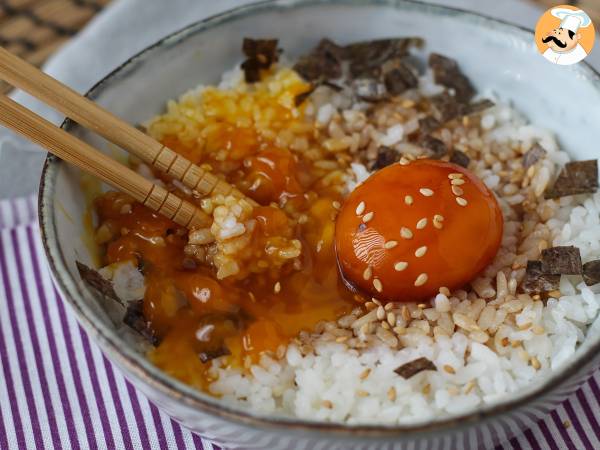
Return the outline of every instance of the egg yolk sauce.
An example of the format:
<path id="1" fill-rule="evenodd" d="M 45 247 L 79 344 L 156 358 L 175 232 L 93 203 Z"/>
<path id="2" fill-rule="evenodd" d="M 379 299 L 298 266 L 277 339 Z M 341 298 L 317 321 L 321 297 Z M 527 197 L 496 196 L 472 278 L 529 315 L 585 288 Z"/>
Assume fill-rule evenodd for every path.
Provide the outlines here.
<path id="1" fill-rule="evenodd" d="M 261 205 L 244 211 L 245 229 L 242 235 L 223 239 L 201 245 L 190 245 L 193 234 L 120 193 L 110 192 L 97 197 L 94 207 L 99 219 L 96 238 L 104 250 L 103 263 L 133 262 L 143 274 L 146 288 L 143 303 L 144 317 L 159 343 L 149 354 L 153 363 L 171 375 L 204 390 L 211 381 L 209 370 L 211 360 L 224 354 L 223 364 L 241 367 L 255 363 L 263 352 L 277 352 L 303 330 L 311 331 L 318 322 L 334 320 L 366 300 L 346 289 L 339 275 L 334 250 L 335 219 L 346 189 L 347 172 L 351 159 L 319 147 L 319 131 L 305 115 L 304 106 L 294 105 L 294 97 L 310 88 L 294 71 L 283 69 L 266 75 L 261 82 L 228 89 L 206 88 L 201 95 L 188 95 L 168 104 L 166 113 L 149 124 L 148 133 L 201 167 L 223 177 Z M 239 205 L 228 205 L 229 199 L 198 198 L 162 177 L 163 182 L 178 195 L 195 202 L 218 222 L 220 207 L 235 211 Z M 237 270 L 225 270 L 224 258 L 229 258 Z M 226 253 L 234 241 L 240 243 L 241 249 Z M 142 172 L 149 172 L 138 163 L 133 161 L 132 166 Z M 301 245 L 301 251 L 289 245 L 290 241 Z M 210 258 L 222 248 L 220 259 Z M 284 252 L 293 252 L 294 257 L 285 259 Z M 182 116 L 187 120 L 186 128 L 181 127 Z M 151 173 L 152 177 L 161 178 L 160 173 Z"/>
<path id="2" fill-rule="evenodd" d="M 378 171 L 352 192 L 344 204 L 337 220 L 336 231 L 336 246 L 340 267 L 348 284 L 380 300 L 409 302 L 423 300 L 435 295 L 442 286 L 451 290 L 464 286 L 489 264 L 498 251 L 502 239 L 503 217 L 493 193 L 474 175 L 464 168 L 447 162 L 423 159 L 401 164 L 395 164 Z"/>

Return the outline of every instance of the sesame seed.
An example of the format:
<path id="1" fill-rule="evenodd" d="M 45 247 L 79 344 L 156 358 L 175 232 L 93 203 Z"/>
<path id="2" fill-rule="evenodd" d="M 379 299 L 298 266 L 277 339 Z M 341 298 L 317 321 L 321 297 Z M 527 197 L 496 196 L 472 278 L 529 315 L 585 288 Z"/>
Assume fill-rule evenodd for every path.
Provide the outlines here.
<path id="1" fill-rule="evenodd" d="M 428 188 L 422 188 L 418 190 L 424 196 L 429 197 L 433 195 L 434 194 L 433 190 L 432 190 Z"/>
<path id="2" fill-rule="evenodd" d="M 337 209 L 339 210 L 341 206 L 341 203 L 338 201 L 333 201 L 332 204 L 333 208 Z"/>
<path id="3" fill-rule="evenodd" d="M 373 298 L 370 300 L 378 306 L 382 306 L 381 302 L 375 298 Z"/>
<path id="4" fill-rule="evenodd" d="M 443 368 L 447 373 L 454 374 L 456 373 L 455 369 L 452 366 L 448 365 L 444 365 Z"/>
<path id="5" fill-rule="evenodd" d="M 389 312 L 387 315 L 387 324 L 388 322 L 391 327 L 395 326 L 396 322 L 396 316 L 393 312 Z"/>
<path id="6" fill-rule="evenodd" d="M 399 164 L 402 165 L 408 165 L 410 162 L 411 161 L 404 157 L 401 157 L 399 161 Z"/>
<path id="7" fill-rule="evenodd" d="M 409 195 L 406 195 L 404 199 L 405 203 L 405 204 L 410 205 L 414 204 L 413 203 L 413 197 Z"/>
<path id="8" fill-rule="evenodd" d="M 388 389 L 387 394 L 388 399 L 393 402 L 394 401 L 396 400 L 397 394 L 395 387 L 394 388 L 393 386 Z"/>
<path id="9" fill-rule="evenodd" d="M 433 221 L 433 226 L 437 229 L 442 229 L 443 227 L 443 223 L 438 221 Z"/>
<path id="10" fill-rule="evenodd" d="M 531 359 L 531 364 L 533 368 L 537 370 L 540 369 L 541 365 L 539 360 L 534 356 Z"/>
<path id="11" fill-rule="evenodd" d="M 459 186 L 453 185 L 452 185 L 451 189 L 453 194 L 457 196 L 460 196 L 464 194 L 463 188 L 462 190 Z"/>
<path id="12" fill-rule="evenodd" d="M 446 287 L 443 286 L 439 288 L 439 292 L 447 297 L 450 295 L 450 290 Z"/>
<path id="13" fill-rule="evenodd" d="M 279 281 L 275 283 L 274 288 L 274 293 L 278 294 L 281 290 L 281 285 Z"/>
<path id="14" fill-rule="evenodd" d="M 363 279 L 365 280 L 369 280 L 372 276 L 372 268 L 373 267 L 369 266 L 364 270 L 363 275 Z"/>
<path id="15" fill-rule="evenodd" d="M 357 393 L 358 396 L 361 397 L 366 397 L 370 394 L 367 391 L 363 390 L 358 390 Z"/>
<path id="16" fill-rule="evenodd" d="M 442 215 L 438 214 L 435 214 L 433 220 L 436 221 L 440 222 L 444 221 L 444 217 Z"/>
<path id="17" fill-rule="evenodd" d="M 359 376 L 360 379 L 363 380 L 367 378 L 371 372 L 371 370 L 372 369 L 368 368 L 364 370 Z"/>
<path id="18" fill-rule="evenodd" d="M 456 197 L 456 202 L 461 206 L 466 206 L 468 204 L 467 200 L 462 197 Z"/>
<path id="19" fill-rule="evenodd" d="M 414 283 L 414 286 L 417 287 L 424 285 L 427 281 L 428 279 L 428 275 L 425 273 L 421 273 L 416 279 Z"/>
<path id="20" fill-rule="evenodd" d="M 458 179 L 463 178 L 463 174 L 461 173 L 450 173 L 448 176 L 448 178 L 452 180 L 453 179 Z"/>
<path id="21" fill-rule="evenodd" d="M 375 289 L 379 292 L 382 292 L 383 288 L 381 281 L 379 279 L 375 278 L 373 281 L 373 285 Z"/>
<path id="22" fill-rule="evenodd" d="M 428 395 L 431 391 L 431 384 L 427 383 L 422 389 L 422 393 L 425 395 Z"/>
<path id="23" fill-rule="evenodd" d="M 403 261 L 399 261 L 401 262 L 397 262 L 394 266 L 394 269 L 399 272 L 404 270 L 408 267 L 408 263 Z"/>
<path id="24" fill-rule="evenodd" d="M 384 321 L 385 322 L 381 322 L 381 327 L 387 330 L 389 330 L 391 328 L 389 324 L 388 323 Z"/>
<path id="25" fill-rule="evenodd" d="M 384 248 L 387 249 L 391 249 L 397 246 L 398 244 L 398 242 L 394 240 L 390 240 L 392 241 L 388 241 L 384 244 Z"/>
<path id="26" fill-rule="evenodd" d="M 420 309 L 425 309 L 427 306 L 427 304 L 423 303 L 419 303 L 421 304 L 417 304 L 417 307 Z"/>
<path id="27" fill-rule="evenodd" d="M 404 305 L 401 310 L 401 313 L 403 318 L 407 323 L 411 318 L 410 311 L 409 311 L 407 306 L 405 305 Z"/>
<path id="28" fill-rule="evenodd" d="M 403 227 L 402 227 L 400 231 L 400 234 L 402 238 L 406 239 L 410 239 L 413 237 L 413 233 L 412 232 L 409 228 Z"/>
<path id="29" fill-rule="evenodd" d="M 349 338 L 349 336 L 339 336 L 341 337 L 337 337 L 335 341 L 338 343 L 342 343 L 348 340 Z"/>
<path id="30" fill-rule="evenodd" d="M 323 400 L 322 404 L 324 408 L 331 409 L 333 408 L 333 403 L 329 400 Z"/>
<path id="31" fill-rule="evenodd" d="M 421 246 L 423 247 L 419 247 L 415 252 L 415 256 L 417 257 L 421 257 L 425 255 L 427 251 L 427 246 Z"/>
<path id="32" fill-rule="evenodd" d="M 373 219 L 374 213 L 372 211 L 364 215 L 362 220 L 365 224 L 366 223 Z"/>
<path id="33" fill-rule="evenodd" d="M 388 303 L 384 306 L 384 310 L 387 311 L 389 311 L 393 309 L 394 305 L 394 303 Z"/>
<path id="34" fill-rule="evenodd" d="M 364 201 L 361 201 L 356 208 L 356 215 L 360 216 L 361 215 L 362 215 L 365 210 L 366 206 Z"/>
<path id="35" fill-rule="evenodd" d="M 451 182 L 452 185 L 463 185 L 465 182 L 465 180 L 461 178 L 455 178 L 457 179 L 452 179 Z"/>
<path id="36" fill-rule="evenodd" d="M 464 393 L 467 394 L 469 394 L 476 385 L 476 383 L 474 380 L 470 380 L 465 387 Z"/>

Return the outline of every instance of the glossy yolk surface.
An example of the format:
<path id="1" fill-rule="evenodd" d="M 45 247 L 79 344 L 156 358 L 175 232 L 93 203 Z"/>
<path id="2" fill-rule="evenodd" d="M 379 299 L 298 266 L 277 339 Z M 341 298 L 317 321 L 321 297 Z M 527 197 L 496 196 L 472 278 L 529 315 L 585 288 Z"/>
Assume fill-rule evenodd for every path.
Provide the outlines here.
<path id="1" fill-rule="evenodd" d="M 377 298 L 388 301 L 418 301 L 436 294 L 441 286 L 451 289 L 460 287 L 472 280 L 495 256 L 501 241 L 503 226 L 502 214 L 494 196 L 476 176 L 459 166 L 441 161 L 417 160 L 406 165 L 394 164 L 377 172 L 351 193 L 339 214 L 336 226 L 336 246 L 340 267 L 346 280 L 355 287 Z"/>

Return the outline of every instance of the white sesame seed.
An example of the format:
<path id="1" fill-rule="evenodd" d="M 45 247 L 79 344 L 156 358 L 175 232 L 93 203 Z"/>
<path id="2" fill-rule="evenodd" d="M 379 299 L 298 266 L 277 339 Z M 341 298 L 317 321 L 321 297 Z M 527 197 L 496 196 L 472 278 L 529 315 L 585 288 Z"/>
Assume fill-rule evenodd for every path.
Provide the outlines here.
<path id="1" fill-rule="evenodd" d="M 369 280 L 372 276 L 372 268 L 373 267 L 369 266 L 364 270 L 363 275 L 363 279 L 365 280 Z"/>
<path id="2" fill-rule="evenodd" d="M 386 314 L 383 306 L 379 306 L 376 313 L 376 316 L 378 320 L 383 320 L 386 316 Z"/>
<path id="3" fill-rule="evenodd" d="M 356 208 L 356 215 L 360 216 L 361 215 L 362 215 L 365 210 L 366 206 L 364 201 L 361 201 Z"/>
<path id="4" fill-rule="evenodd" d="M 438 214 L 436 214 L 435 216 L 434 214 L 433 220 L 439 222 L 440 222 L 444 221 L 444 217 L 442 215 Z"/>
<path id="5" fill-rule="evenodd" d="M 419 247 L 415 252 L 415 256 L 417 257 L 421 257 L 425 255 L 427 251 L 427 246 L 421 246 L 423 247 Z"/>
<path id="6" fill-rule="evenodd" d="M 428 275 L 425 273 L 421 273 L 416 279 L 414 283 L 414 286 L 418 287 L 423 285 L 427 282 L 428 278 Z"/>
<path id="7" fill-rule="evenodd" d="M 463 178 L 464 175 L 461 173 L 450 173 L 448 176 L 448 178 L 452 180 L 452 179 L 456 179 Z"/>
<path id="8" fill-rule="evenodd" d="M 455 178 L 457 179 L 452 179 L 451 182 L 452 185 L 461 185 L 465 183 L 465 180 L 460 178 Z"/>
<path id="9" fill-rule="evenodd" d="M 433 221 L 433 226 L 437 229 L 442 229 L 443 227 L 443 223 L 438 221 Z"/>
<path id="10" fill-rule="evenodd" d="M 461 206 L 466 206 L 468 204 L 467 200 L 462 197 L 456 197 L 456 202 Z"/>
<path id="11" fill-rule="evenodd" d="M 454 195 L 459 196 L 463 195 L 464 193 L 463 189 L 462 189 L 458 186 L 454 185 L 453 184 L 451 189 Z"/>
<path id="12" fill-rule="evenodd" d="M 412 232 L 409 228 L 403 227 L 402 227 L 400 231 L 400 234 L 402 238 L 406 239 L 410 239 L 413 237 L 413 233 Z"/>
<path id="13" fill-rule="evenodd" d="M 410 162 L 411 161 L 404 157 L 401 157 L 399 161 L 399 164 L 402 165 L 408 165 Z"/>
<path id="14" fill-rule="evenodd" d="M 419 191 L 423 196 L 429 197 L 433 195 L 434 194 L 433 190 L 432 190 L 428 188 L 420 188 Z"/>
<path id="15" fill-rule="evenodd" d="M 404 270 L 408 267 L 408 263 L 403 261 L 399 261 L 401 262 L 397 262 L 394 266 L 394 269 L 399 272 Z"/>
<path id="16" fill-rule="evenodd" d="M 413 197 L 409 195 L 406 195 L 404 199 L 405 203 L 405 204 L 410 205 L 414 204 L 413 203 Z"/>
<path id="17" fill-rule="evenodd" d="M 389 312 L 387 315 L 387 322 L 391 327 L 395 326 L 396 322 L 396 316 L 393 312 Z"/>
<path id="18" fill-rule="evenodd" d="M 338 201 L 334 201 L 333 200 L 332 205 L 334 209 L 338 209 L 338 211 L 341 207 L 341 203 Z"/>
<path id="19" fill-rule="evenodd" d="M 375 213 L 371 211 L 371 212 L 366 213 L 363 217 L 362 221 L 365 223 L 369 222 L 373 218 L 374 214 Z"/>
<path id="20" fill-rule="evenodd" d="M 425 228 L 427 224 L 427 218 L 422 218 L 417 222 L 416 227 L 416 228 L 420 230 L 421 229 Z"/>
<path id="21" fill-rule="evenodd" d="M 382 292 L 383 288 L 383 286 L 380 280 L 376 278 L 373 281 L 373 285 L 375 289 L 379 292 Z"/>
<path id="22" fill-rule="evenodd" d="M 278 294 L 281 290 L 281 285 L 279 281 L 275 283 L 274 288 L 274 293 Z"/>
<path id="23" fill-rule="evenodd" d="M 392 241 L 388 241 L 384 244 L 384 248 L 387 249 L 391 249 L 397 246 L 398 244 L 398 242 L 394 240 L 390 240 Z"/>

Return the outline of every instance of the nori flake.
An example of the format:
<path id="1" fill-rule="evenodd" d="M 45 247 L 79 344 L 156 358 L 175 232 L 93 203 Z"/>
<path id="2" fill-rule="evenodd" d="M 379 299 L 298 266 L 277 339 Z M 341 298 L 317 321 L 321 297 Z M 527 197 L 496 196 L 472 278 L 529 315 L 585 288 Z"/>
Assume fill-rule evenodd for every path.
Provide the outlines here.
<path id="1" fill-rule="evenodd" d="M 454 149 L 451 154 L 449 162 L 456 164 L 465 168 L 468 168 L 470 162 L 470 158 L 463 152 L 459 150 L 455 149 Z"/>
<path id="2" fill-rule="evenodd" d="M 398 161 L 399 159 L 399 155 L 397 151 L 389 147 L 382 146 L 377 149 L 377 157 L 371 168 L 373 170 L 378 170 L 388 166 Z"/>
<path id="3" fill-rule="evenodd" d="M 455 97 L 462 103 L 468 103 L 475 94 L 475 90 L 469 80 L 460 70 L 459 66 L 455 60 L 433 52 L 429 57 L 429 64 L 433 71 L 434 79 L 436 83 L 455 90 Z"/>
<path id="4" fill-rule="evenodd" d="M 490 99 L 483 99 L 478 101 L 471 103 L 465 107 L 465 115 L 469 115 L 478 114 L 496 105 Z"/>
<path id="5" fill-rule="evenodd" d="M 441 140 L 429 135 L 427 135 L 420 138 L 417 144 L 427 150 L 426 154 L 428 158 L 435 159 L 440 159 L 444 156 L 448 154 L 448 149 L 445 143 Z"/>
<path id="6" fill-rule="evenodd" d="M 150 328 L 148 322 L 145 318 L 143 312 L 143 300 L 137 300 L 135 301 L 129 302 L 123 321 L 127 325 L 138 333 L 154 346 L 158 345 L 160 341 Z"/>
<path id="7" fill-rule="evenodd" d="M 436 371 L 437 369 L 433 362 L 428 359 L 424 357 L 419 358 L 404 364 L 393 371 L 403 378 L 408 379 L 419 373 L 423 371 L 430 370 Z"/>
<path id="8" fill-rule="evenodd" d="M 430 98 L 433 117 L 440 123 L 446 123 L 462 115 L 465 109 L 465 105 L 457 101 L 457 99 L 446 92 L 443 92 Z"/>
<path id="9" fill-rule="evenodd" d="M 600 283 L 600 260 L 595 260 L 585 263 L 583 266 L 583 279 L 587 286 L 591 286 Z"/>
<path id="10" fill-rule="evenodd" d="M 278 39 L 258 39 L 244 38 L 242 49 L 247 59 L 240 65 L 243 70 L 246 82 L 251 83 L 260 81 L 260 70 L 268 69 L 273 63 L 278 61 L 280 51 L 277 48 Z"/>
<path id="11" fill-rule="evenodd" d="M 119 298 L 114 290 L 112 282 L 106 279 L 97 271 L 76 260 L 76 265 L 82 280 L 98 291 L 103 295 L 112 299 L 124 306 L 123 301 Z"/>
<path id="12" fill-rule="evenodd" d="M 432 116 L 427 116 L 419 120 L 419 131 L 424 134 L 428 134 L 438 129 L 442 125 L 439 121 Z"/>
<path id="13" fill-rule="evenodd" d="M 418 85 L 418 81 L 417 77 L 411 68 L 406 64 L 400 62 L 397 66 L 386 71 L 384 67 L 384 82 L 388 92 L 393 95 L 400 95 L 409 89 L 414 88 Z"/>
<path id="14" fill-rule="evenodd" d="M 423 45 L 423 40 L 420 38 L 399 38 L 397 39 L 383 39 L 359 42 L 348 45 L 344 49 L 345 56 L 350 61 L 350 75 L 355 78 L 366 77 L 376 78 L 381 75 L 383 65 L 394 59 L 408 56 L 408 50 L 414 46 L 419 47 Z"/>
<path id="15" fill-rule="evenodd" d="M 582 263 L 579 249 L 573 246 L 558 246 L 543 250 L 541 258 L 541 270 L 545 274 L 581 275 L 582 271 Z"/>
<path id="16" fill-rule="evenodd" d="M 310 53 L 299 58 L 293 68 L 297 72 L 305 79 L 309 81 L 316 81 L 324 79 L 336 79 L 341 77 L 342 73 L 342 61 L 345 52 L 344 48 L 340 46 L 328 39 L 322 39 L 317 47 Z"/>
<path id="17" fill-rule="evenodd" d="M 597 160 L 587 160 L 585 161 L 577 161 L 567 163 L 559 175 L 554 184 L 543 196 L 547 199 L 553 199 L 566 196 L 588 193 L 595 193 L 599 187 L 598 178 L 598 169 Z"/>
<path id="18" fill-rule="evenodd" d="M 547 292 L 559 289 L 560 285 L 560 274 L 544 274 L 542 270 L 542 261 L 528 261 L 526 269 L 525 277 L 521 285 L 521 287 L 525 293 L 532 294 Z"/>
<path id="19" fill-rule="evenodd" d="M 536 143 L 523 155 L 522 160 L 522 164 L 525 169 L 527 169 L 532 166 L 545 156 L 547 152 L 542 146 Z"/>

